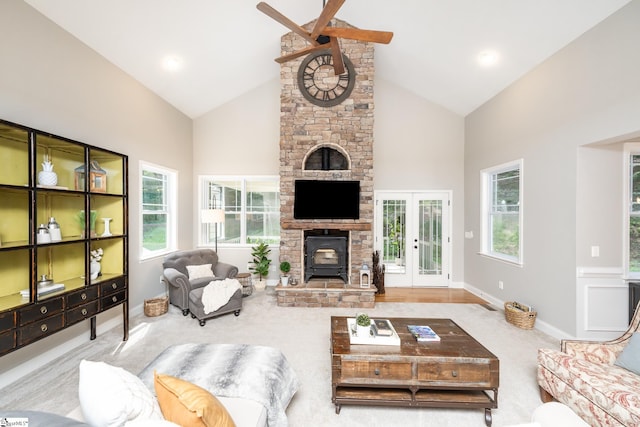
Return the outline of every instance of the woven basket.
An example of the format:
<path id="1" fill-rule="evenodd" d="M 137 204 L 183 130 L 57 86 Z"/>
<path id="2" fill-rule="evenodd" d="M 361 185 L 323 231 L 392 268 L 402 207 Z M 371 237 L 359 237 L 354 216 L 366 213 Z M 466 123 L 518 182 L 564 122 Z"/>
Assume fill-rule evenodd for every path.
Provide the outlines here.
<path id="1" fill-rule="evenodd" d="M 157 298 L 146 300 L 144 302 L 144 314 L 149 317 L 153 317 L 158 316 L 165 314 L 168 310 L 169 300 L 168 296 Z"/>
<path id="2" fill-rule="evenodd" d="M 515 302 L 504 302 L 505 317 L 507 322 L 512 324 L 520 328 L 525 329 L 532 329 L 534 325 L 537 314 L 537 312 L 533 311 L 524 311 L 515 307 L 523 307 L 522 305 Z"/>

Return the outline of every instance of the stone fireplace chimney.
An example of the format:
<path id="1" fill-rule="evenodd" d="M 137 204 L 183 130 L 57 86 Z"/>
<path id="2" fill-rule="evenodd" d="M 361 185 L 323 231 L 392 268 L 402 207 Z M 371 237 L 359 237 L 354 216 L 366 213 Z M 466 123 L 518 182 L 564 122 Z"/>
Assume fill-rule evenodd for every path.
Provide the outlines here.
<path id="1" fill-rule="evenodd" d="M 291 262 L 291 273 L 302 284 L 304 280 L 304 265 L 305 253 L 304 240 L 305 232 L 321 230 L 348 234 L 347 265 L 347 281 L 358 287 L 360 269 L 364 263 L 371 265 L 373 246 L 373 140 L 374 108 L 374 48 L 372 43 L 340 39 L 341 50 L 350 60 L 355 70 L 356 82 L 349 97 L 338 105 L 327 107 L 315 105 L 304 98 L 299 89 L 297 76 L 298 70 L 305 57 L 281 64 L 280 169 L 281 233 L 280 259 Z M 299 179 L 360 181 L 360 219 L 324 219 L 302 220 L 294 219 L 294 182 Z M 281 38 L 282 56 L 308 45 L 301 37 L 293 33 L 288 33 Z M 335 19 L 331 24 L 340 27 L 349 27 L 345 22 Z M 310 29 L 314 22 L 310 22 L 305 28 Z M 332 75 L 326 78 L 338 78 Z"/>

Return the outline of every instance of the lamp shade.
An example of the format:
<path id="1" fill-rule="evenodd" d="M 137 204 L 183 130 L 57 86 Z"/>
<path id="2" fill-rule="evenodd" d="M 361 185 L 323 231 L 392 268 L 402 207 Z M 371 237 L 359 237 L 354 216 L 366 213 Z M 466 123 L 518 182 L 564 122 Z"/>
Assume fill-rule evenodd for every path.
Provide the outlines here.
<path id="1" fill-rule="evenodd" d="M 201 212 L 201 223 L 224 223 L 225 219 L 224 210 L 220 209 L 203 209 Z"/>

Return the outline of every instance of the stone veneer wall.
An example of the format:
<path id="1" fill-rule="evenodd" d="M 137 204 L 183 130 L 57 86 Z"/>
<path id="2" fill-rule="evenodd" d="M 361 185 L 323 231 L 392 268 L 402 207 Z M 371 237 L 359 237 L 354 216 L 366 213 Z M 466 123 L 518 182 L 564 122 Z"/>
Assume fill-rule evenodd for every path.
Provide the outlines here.
<path id="1" fill-rule="evenodd" d="M 281 65 L 280 175 L 281 221 L 281 236 L 280 259 L 291 262 L 291 274 L 303 283 L 303 231 L 310 229 L 340 229 L 349 231 L 350 280 L 353 284 L 358 285 L 360 268 L 364 262 L 371 265 L 373 246 L 373 136 L 374 114 L 374 44 L 341 39 L 340 43 L 343 51 L 353 63 L 356 74 L 356 84 L 349 98 L 339 105 L 326 108 L 313 105 L 304 98 L 297 87 L 297 70 L 305 56 Z M 361 189 L 359 220 L 324 220 L 302 221 L 293 219 L 294 193 L 294 183 L 295 179 L 359 180 Z M 346 154 L 351 165 L 348 170 L 321 171 L 317 170 L 303 170 L 305 157 L 321 146 L 333 147 Z M 281 38 L 282 55 L 288 54 L 308 45 L 301 37 L 293 33 L 288 33 Z M 349 25 L 334 18 L 332 25 L 340 27 Z M 305 26 L 310 30 L 313 22 Z"/>

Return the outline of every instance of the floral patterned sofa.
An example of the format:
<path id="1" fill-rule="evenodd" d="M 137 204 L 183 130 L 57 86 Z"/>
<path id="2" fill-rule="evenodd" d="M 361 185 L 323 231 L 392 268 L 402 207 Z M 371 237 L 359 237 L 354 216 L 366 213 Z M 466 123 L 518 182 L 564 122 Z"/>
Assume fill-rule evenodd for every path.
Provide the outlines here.
<path id="1" fill-rule="evenodd" d="M 637 308 L 629 328 L 622 336 L 614 340 L 603 342 L 568 340 L 561 340 L 561 351 L 549 349 L 538 349 L 538 359 L 537 380 L 540 388 L 541 398 L 544 402 L 556 400 L 568 406 L 584 420 L 592 426 L 640 426 L 640 375 L 615 364 L 638 328 L 640 321 L 640 312 Z M 639 332 L 634 341 L 634 352 L 640 336 Z"/>

